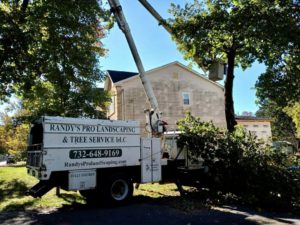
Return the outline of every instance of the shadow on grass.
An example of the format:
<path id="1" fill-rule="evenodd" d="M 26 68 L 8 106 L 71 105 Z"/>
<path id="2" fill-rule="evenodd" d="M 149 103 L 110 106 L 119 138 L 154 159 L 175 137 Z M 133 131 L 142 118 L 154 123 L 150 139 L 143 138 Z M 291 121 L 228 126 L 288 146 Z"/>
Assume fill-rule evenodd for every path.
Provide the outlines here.
<path id="1" fill-rule="evenodd" d="M 63 207 L 73 207 L 71 208 L 81 207 L 87 205 L 86 202 L 85 198 L 83 196 L 77 195 L 73 193 L 62 193 L 57 196 L 57 197 L 63 199 L 67 204 L 63 204 Z"/>
<path id="2" fill-rule="evenodd" d="M 4 198 L 4 189 L 0 188 L 0 202 L 2 202 Z M 4 184 L 4 181 L 0 180 L 0 186 L 1 188 Z"/>
<path id="3" fill-rule="evenodd" d="M 27 184 L 24 182 L 17 179 L 12 179 L 14 180 L 8 181 L 10 182 L 0 181 L 0 186 L 2 187 L 0 190 L 0 202 L 6 202 L 5 206 L 0 210 L 4 212 L 7 211 L 24 210 L 29 207 L 33 205 L 36 200 L 35 199 L 29 200 L 23 200 L 25 201 L 19 200 L 27 195 L 25 193 L 28 189 Z"/>
<path id="4" fill-rule="evenodd" d="M 11 202 L 4 207 L 2 209 L 3 212 L 16 211 L 23 211 L 27 209 L 27 208 L 32 206 L 35 202 L 36 201 L 34 198 L 33 200 L 29 200 L 25 202 Z"/>
<path id="5" fill-rule="evenodd" d="M 14 198 L 24 197 L 25 195 L 25 193 L 28 189 L 27 184 L 24 182 L 17 179 L 13 179 L 13 180 L 8 182 L 0 181 L 0 186 L 1 186 L 4 188 L 0 190 L 0 200 L 1 202 L 7 200 Z"/>

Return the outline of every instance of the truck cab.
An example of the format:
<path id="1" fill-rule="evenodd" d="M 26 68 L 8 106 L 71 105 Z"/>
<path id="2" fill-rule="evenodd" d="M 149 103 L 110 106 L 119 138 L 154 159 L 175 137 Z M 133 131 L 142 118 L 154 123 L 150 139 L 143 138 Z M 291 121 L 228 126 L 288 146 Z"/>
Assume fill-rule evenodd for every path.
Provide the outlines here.
<path id="1" fill-rule="evenodd" d="M 177 142 L 179 135 L 183 132 L 179 131 L 169 131 L 164 133 L 163 139 L 162 143 L 163 143 L 162 147 L 163 151 L 168 157 L 171 160 L 179 160 L 183 162 L 184 162 L 184 166 L 186 169 L 193 170 L 202 169 L 203 167 L 203 162 L 204 160 L 200 157 L 196 159 L 196 158 L 191 157 L 191 156 L 187 150 L 188 149 L 182 149 L 178 147 Z"/>

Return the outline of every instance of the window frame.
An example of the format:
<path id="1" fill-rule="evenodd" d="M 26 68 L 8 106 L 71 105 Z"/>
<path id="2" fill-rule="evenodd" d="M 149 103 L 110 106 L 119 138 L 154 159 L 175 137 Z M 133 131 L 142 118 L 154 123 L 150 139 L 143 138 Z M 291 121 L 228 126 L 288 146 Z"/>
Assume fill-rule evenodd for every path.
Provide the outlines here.
<path id="1" fill-rule="evenodd" d="M 182 92 L 181 96 L 182 94 L 182 102 L 183 106 L 191 106 L 191 97 L 190 92 Z M 188 104 L 185 103 L 186 100 L 188 101 Z M 188 96 L 187 100 L 185 97 L 185 96 Z"/>

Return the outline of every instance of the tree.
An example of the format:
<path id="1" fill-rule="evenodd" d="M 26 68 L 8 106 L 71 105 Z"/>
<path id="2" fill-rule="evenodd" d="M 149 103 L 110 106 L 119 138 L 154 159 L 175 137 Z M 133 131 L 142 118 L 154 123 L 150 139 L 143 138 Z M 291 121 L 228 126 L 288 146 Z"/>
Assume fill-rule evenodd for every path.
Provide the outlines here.
<path id="1" fill-rule="evenodd" d="M 22 108 L 23 108 L 30 112 L 30 113 L 26 115 L 16 116 L 20 121 L 28 120 L 32 120 L 39 117 L 43 115 L 54 116 L 63 116 L 76 117 L 81 116 L 93 118 L 105 118 L 105 111 L 99 109 L 99 107 L 104 110 L 107 106 L 108 102 L 108 93 L 104 93 L 104 91 L 99 88 L 91 87 L 87 86 L 87 87 L 78 91 L 74 90 L 69 90 L 63 86 L 61 92 L 58 88 L 58 91 L 53 84 L 47 81 L 48 82 L 42 82 L 38 85 L 33 86 L 30 93 L 30 97 L 27 93 L 27 97 L 22 99 Z"/>
<path id="2" fill-rule="evenodd" d="M 225 195 L 229 194 L 240 203 L 252 204 L 257 207 L 265 207 L 278 210 L 298 208 L 300 202 L 299 193 L 300 190 L 299 171 L 292 171 L 287 168 L 292 165 L 288 155 L 279 151 L 275 151 L 268 145 L 258 140 L 241 126 L 236 126 L 235 131 L 230 133 L 221 129 L 216 127 L 212 122 L 205 122 L 198 118 L 194 118 L 188 114 L 185 119 L 179 120 L 178 125 L 181 132 L 178 138 L 178 146 L 185 149 L 190 160 L 199 161 L 201 158 L 201 164 L 207 168 L 208 172 L 201 175 L 201 187 L 205 187 L 208 192 L 215 194 L 217 193 Z"/>
<path id="3" fill-rule="evenodd" d="M 300 102 L 297 102 L 292 105 L 285 108 L 284 110 L 287 114 L 288 115 L 290 116 L 295 124 L 297 131 L 297 137 L 300 138 Z"/>
<path id="4" fill-rule="evenodd" d="M 261 74 L 256 84 L 257 95 L 261 113 L 262 112 L 266 112 L 269 117 L 273 118 L 272 128 L 272 132 L 275 136 L 276 139 L 290 140 L 291 142 L 295 142 L 296 135 L 297 115 L 294 113 L 297 112 L 297 103 L 300 102 L 300 53 L 300 40 L 295 42 L 293 50 L 281 61 L 273 65 L 268 67 L 266 73 Z"/>
<path id="5" fill-rule="evenodd" d="M 29 124 L 24 123 L 20 124 L 16 124 L 13 117 L 8 115 L 8 111 L 6 109 L 6 111 L 0 114 L 0 117 L 3 124 L 0 127 L 0 154 L 8 154 L 13 156 L 18 160 L 24 159 L 26 155 L 27 144 L 29 128 Z M 22 110 L 16 110 L 15 115 L 20 115 L 26 113 Z"/>
<path id="6" fill-rule="evenodd" d="M 7 0 L 0 3 L 0 13 L 4 21 L 1 25 L 0 36 L 0 78 L 1 88 L 0 97 L 3 99 L 13 93 L 17 94 L 23 101 L 23 106 L 37 116 L 42 114 L 72 116 L 103 117 L 94 109 L 98 106 L 103 106 L 107 96 L 104 92 L 97 92 L 96 84 L 104 79 L 104 73 L 100 71 L 99 58 L 104 55 L 106 50 L 102 47 L 101 40 L 105 34 L 105 28 L 102 22 L 107 19 L 107 12 L 101 7 L 101 2 L 96 0 L 80 1 L 69 0 L 65 1 L 53 0 L 54 1 L 39 0 L 28 3 L 28 1 L 11 1 Z"/>
<path id="7" fill-rule="evenodd" d="M 299 37 L 297 6 L 298 2 L 292 1 L 266 1 L 262 0 L 254 1 L 232 0 L 207 0 L 202 4 L 195 0 L 193 4 L 186 4 L 184 8 L 173 5 L 171 11 L 175 19 L 170 19 L 169 23 L 173 32 L 173 37 L 177 43 L 179 48 L 185 55 L 186 59 L 191 59 L 202 68 L 208 69 L 213 61 L 219 61 L 227 62 L 227 74 L 225 82 L 225 112 L 228 130 L 232 132 L 236 124 L 234 110 L 234 104 L 232 94 L 235 66 L 240 66 L 245 69 L 252 64 L 255 60 L 271 65 L 278 61 L 293 45 Z"/>
<path id="8" fill-rule="evenodd" d="M 264 104 L 264 102 L 271 100 L 275 102 L 278 106 L 282 108 L 286 106 L 291 102 L 300 100 L 300 55 L 299 57 L 300 51 L 293 51 L 283 60 L 276 64 L 268 67 L 265 73 L 261 74 L 257 82 L 256 83 L 257 95 L 260 104 Z M 299 45 L 300 48 L 300 42 Z"/>
<path id="9" fill-rule="evenodd" d="M 4 100 L 6 96 L 10 96 L 13 91 L 12 85 L 21 81 L 22 80 L 30 80 L 28 73 L 21 72 L 26 69 L 26 65 L 30 62 L 32 57 L 28 53 L 29 42 L 32 42 L 34 34 L 29 31 L 26 21 L 26 11 L 28 7 L 28 0 L 21 1 L 15 1 L 5 0 L 0 2 L 0 71 L 0 100 Z"/>

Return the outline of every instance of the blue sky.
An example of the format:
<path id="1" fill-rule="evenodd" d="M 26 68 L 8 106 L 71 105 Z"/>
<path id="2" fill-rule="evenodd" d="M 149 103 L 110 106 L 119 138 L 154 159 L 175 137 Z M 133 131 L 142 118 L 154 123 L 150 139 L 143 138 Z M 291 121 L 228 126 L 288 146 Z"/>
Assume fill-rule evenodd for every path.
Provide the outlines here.
<path id="1" fill-rule="evenodd" d="M 177 49 L 175 42 L 173 42 L 168 32 L 164 30 L 164 28 L 158 25 L 156 21 L 137 0 L 120 0 L 126 18 L 134 38 L 143 63 L 146 71 L 174 61 L 178 61 L 188 66 L 189 62 L 184 60 L 182 55 Z M 235 77 L 233 93 L 236 113 L 241 113 L 245 111 L 257 112 L 258 107 L 255 103 L 255 93 L 254 86 L 258 77 L 265 69 L 264 65 L 254 63 L 252 67 L 244 71 L 238 68 L 235 69 Z M 101 66 L 103 70 L 110 70 L 137 71 L 136 67 L 123 33 L 119 29 L 116 24 L 103 41 L 105 47 L 109 50 L 107 56 L 101 60 Z M 171 3 L 183 5 L 188 1 L 180 0 L 148 0 L 157 11 L 165 18 L 171 17 L 168 11 Z M 195 66 L 193 69 L 198 70 Z"/>

